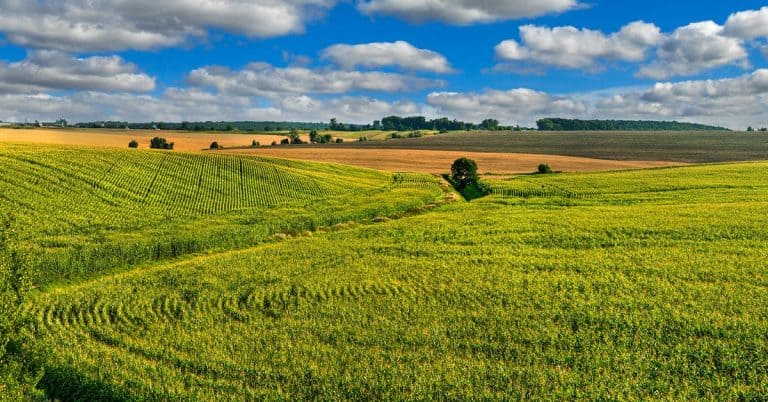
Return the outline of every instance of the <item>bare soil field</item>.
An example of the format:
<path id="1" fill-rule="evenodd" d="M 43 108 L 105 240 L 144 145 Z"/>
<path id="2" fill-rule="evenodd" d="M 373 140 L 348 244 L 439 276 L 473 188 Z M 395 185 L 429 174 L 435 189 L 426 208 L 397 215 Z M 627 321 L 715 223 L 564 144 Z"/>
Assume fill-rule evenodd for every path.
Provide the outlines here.
<path id="1" fill-rule="evenodd" d="M 639 160 L 696 163 L 750 161 L 755 160 L 768 160 L 768 133 L 760 132 L 560 132 L 461 132 L 407 139 L 346 143 L 341 145 L 351 148 L 407 149 L 432 150 L 550 154 L 602 159 L 632 161 Z"/>
<path id="2" fill-rule="evenodd" d="M 480 174 L 513 174 L 534 172 L 540 163 L 549 163 L 556 171 L 573 172 L 601 171 L 646 168 L 679 165 L 683 163 L 650 161 L 617 161 L 565 156 L 534 154 L 420 150 L 378 149 L 366 149 L 339 147 L 335 148 L 314 146 L 310 147 L 300 147 L 283 146 L 279 147 L 264 147 L 256 149 L 235 149 L 219 151 L 221 152 L 254 155 L 345 164 L 387 171 L 402 172 L 415 172 L 436 174 L 449 173 L 451 164 L 458 158 L 467 157 L 477 161 Z"/>
<path id="3" fill-rule="evenodd" d="M 263 145 L 270 145 L 273 141 L 279 143 L 286 136 L 254 134 L 198 133 L 171 131 L 139 130 L 100 130 L 90 129 L 86 130 L 64 129 L 8 129 L 2 128 L 0 132 L 0 141 L 7 142 L 39 143 L 69 145 L 86 145 L 102 147 L 110 147 L 127 148 L 130 141 L 134 139 L 140 143 L 140 148 L 148 149 L 151 138 L 156 137 L 162 137 L 175 144 L 174 149 L 181 151 L 198 151 L 209 148 L 214 140 L 224 147 L 238 147 L 249 146 L 254 139 Z"/>

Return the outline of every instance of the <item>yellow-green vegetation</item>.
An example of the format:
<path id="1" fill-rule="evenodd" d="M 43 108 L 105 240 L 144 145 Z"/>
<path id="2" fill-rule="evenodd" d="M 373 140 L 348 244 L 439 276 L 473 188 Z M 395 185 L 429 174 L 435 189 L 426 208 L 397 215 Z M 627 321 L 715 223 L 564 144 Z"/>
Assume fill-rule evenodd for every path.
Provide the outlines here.
<path id="1" fill-rule="evenodd" d="M 17 145 L 0 145 L 0 210 L 13 210 L 17 216 L 20 240 L 29 250 L 31 263 L 41 272 L 38 282 L 44 283 L 81 278 L 113 268 L 124 268 L 149 261 L 177 257 L 191 253 L 251 246 L 279 233 L 294 234 L 321 227 L 401 213 L 434 201 L 442 193 L 436 181 L 426 176 L 405 176 L 337 165 L 310 163 L 269 158 L 127 150 L 103 150 L 78 147 Z"/>
<path id="2" fill-rule="evenodd" d="M 37 338 L 52 347 L 42 385 L 53 398 L 89 400 L 415 399 L 760 400 L 768 394 L 768 199 L 768 163 L 751 163 L 595 174 L 525 176 L 487 183 L 496 194 L 468 203 L 455 203 L 402 219 L 220 253 L 155 264 L 42 293 L 27 305 Z M 418 176 L 400 179 L 420 182 Z"/>

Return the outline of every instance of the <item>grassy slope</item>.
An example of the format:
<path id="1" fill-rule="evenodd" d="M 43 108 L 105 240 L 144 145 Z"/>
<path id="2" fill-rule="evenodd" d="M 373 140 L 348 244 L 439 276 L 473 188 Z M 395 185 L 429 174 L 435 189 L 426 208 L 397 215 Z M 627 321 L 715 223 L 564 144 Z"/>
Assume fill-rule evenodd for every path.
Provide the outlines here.
<path id="1" fill-rule="evenodd" d="M 85 277 L 101 270 L 214 249 L 223 249 L 253 245 L 278 232 L 299 232 L 323 226 L 395 213 L 430 202 L 441 193 L 437 184 L 426 176 L 411 176 L 411 182 L 402 183 L 397 176 L 380 172 L 337 165 L 309 163 L 267 158 L 127 150 L 110 150 L 55 146 L 0 145 L 0 171 L 9 172 L 0 176 L 0 209 L 15 211 L 21 238 L 30 249 L 34 263 L 43 271 L 42 282 Z"/>
<path id="2" fill-rule="evenodd" d="M 713 400 L 760 397 L 768 394 L 768 271 L 767 163 L 756 163 L 616 173 L 527 177 L 493 184 L 498 190 L 521 190 L 520 197 L 500 194 L 394 222 L 146 268 L 43 294 L 30 306 L 41 338 L 53 344 L 45 385 L 62 397 L 233 400 L 264 397 L 292 399 L 446 398 L 640 399 L 651 398 Z"/>
<path id="3" fill-rule="evenodd" d="M 693 163 L 756 160 L 768 159 L 768 133 L 722 132 L 470 132 L 468 133 L 453 133 L 406 140 L 391 140 L 375 142 L 343 144 L 347 147 L 358 147 L 472 151 L 487 152 L 507 152 L 549 154 L 619 160 L 671 161 Z"/>

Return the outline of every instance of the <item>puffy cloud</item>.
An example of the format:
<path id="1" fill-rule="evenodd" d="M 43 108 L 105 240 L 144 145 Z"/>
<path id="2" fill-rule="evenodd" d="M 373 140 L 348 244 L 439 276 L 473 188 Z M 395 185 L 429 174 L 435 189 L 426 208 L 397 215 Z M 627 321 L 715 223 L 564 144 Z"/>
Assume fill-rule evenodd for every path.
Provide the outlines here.
<path id="1" fill-rule="evenodd" d="M 488 118 L 495 118 L 505 123 L 531 125 L 537 118 L 550 115 L 565 116 L 576 116 L 586 112 L 586 106 L 583 102 L 567 97 L 561 97 L 553 96 L 543 92 L 522 88 L 505 91 L 490 90 L 480 93 L 436 92 L 428 95 L 426 103 L 436 109 L 435 113 L 475 122 Z"/>
<path id="2" fill-rule="evenodd" d="M 191 84 L 200 87 L 214 87 L 220 92 L 245 96 L 261 96 L 272 97 L 284 95 L 325 94 L 338 94 L 356 91 L 405 92 L 430 87 L 441 86 L 442 82 L 392 73 L 328 70 L 317 70 L 301 67 L 278 68 L 266 63 L 251 63 L 242 70 L 233 71 L 225 67 L 210 66 L 194 70 L 190 73 L 188 80 Z"/>
<path id="3" fill-rule="evenodd" d="M 523 46 L 514 40 L 503 41 L 495 49 L 497 58 L 504 61 L 533 61 L 540 64 L 568 68 L 594 68 L 599 60 L 643 61 L 647 50 L 658 43 L 662 38 L 660 30 L 656 25 L 638 21 L 625 26 L 617 33 L 606 35 L 601 32 L 587 29 L 578 29 L 572 26 L 551 28 L 528 25 L 520 27 L 520 33 Z"/>
<path id="4" fill-rule="evenodd" d="M 306 96 L 288 96 L 267 104 L 252 98 L 210 93 L 196 89 L 171 88 L 158 96 L 122 93 L 116 94 L 89 91 L 57 96 L 46 94 L 18 94 L 0 95 L 0 121 L 18 121 L 31 120 L 52 121 L 63 116 L 72 122 L 102 120 L 133 121 L 276 120 L 305 121 L 326 121 L 333 116 L 343 122 L 358 123 L 368 123 L 387 115 L 410 115 L 424 113 L 422 106 L 409 101 L 398 101 L 392 102 L 366 97 L 313 98 Z"/>
<path id="5" fill-rule="evenodd" d="M 78 0 L 56 1 L 34 0 L 0 0 L 0 9 L 3 15 L 0 19 L 0 32 L 5 33 L 8 40 L 22 46 L 73 51 L 103 51 L 129 49 L 147 49 L 174 46 L 182 43 L 191 36 L 203 37 L 209 28 L 215 28 L 252 37 L 270 37 L 301 32 L 307 19 L 335 4 L 335 0 L 175 0 Z"/>
<path id="6" fill-rule="evenodd" d="M 707 21 L 690 24 L 677 29 L 663 41 L 657 52 L 658 59 L 652 63 L 641 68 L 639 76 L 658 79 L 695 74 L 707 70 L 728 65 L 740 65 L 746 68 L 748 64 L 748 54 L 741 39 L 727 36 L 723 27 L 711 21 Z"/>
<path id="7" fill-rule="evenodd" d="M 730 36 L 733 36 L 745 39 L 752 39 L 758 37 L 764 37 L 768 36 L 768 5 L 758 10 L 752 10 L 744 11 L 732 14 L 728 19 L 725 25 L 725 33 Z"/>
<path id="8" fill-rule="evenodd" d="M 485 0 L 481 1 L 471 0 L 369 0 L 358 2 L 358 9 L 365 14 L 370 15 L 378 14 L 395 16 L 411 22 L 418 23 L 429 21 L 440 21 L 460 25 L 466 25 L 540 16 L 548 14 L 564 12 L 579 6 L 578 0 L 539 0 L 535 1 L 523 0 Z"/>
<path id="9" fill-rule="evenodd" d="M 426 71 L 438 73 L 447 73 L 452 71 L 450 64 L 444 56 L 436 52 L 417 48 L 405 41 L 372 43 L 355 45 L 339 44 L 329 47 L 322 52 L 322 57 L 331 60 L 338 65 L 347 69 L 351 69 L 357 66 L 372 67 L 398 66 L 405 69 L 417 71 Z"/>
<path id="10" fill-rule="evenodd" d="M 143 73 L 138 73 L 135 65 L 125 62 L 120 56 L 79 58 L 75 58 L 70 55 L 55 51 L 34 51 L 29 53 L 28 57 L 20 62 L 8 63 L 0 63 L 0 93 L 27 93 L 38 92 L 42 90 L 107 90 L 137 92 L 147 92 L 155 89 L 155 79 Z"/>
<path id="11" fill-rule="evenodd" d="M 646 118 L 657 119 L 662 118 L 695 121 L 727 126 L 735 128 L 744 128 L 748 125 L 763 126 L 768 122 L 768 69 L 759 69 L 752 73 L 740 77 L 715 80 L 696 80 L 671 83 L 658 83 L 649 89 L 616 93 L 597 102 L 594 108 L 594 114 L 601 117 Z"/>

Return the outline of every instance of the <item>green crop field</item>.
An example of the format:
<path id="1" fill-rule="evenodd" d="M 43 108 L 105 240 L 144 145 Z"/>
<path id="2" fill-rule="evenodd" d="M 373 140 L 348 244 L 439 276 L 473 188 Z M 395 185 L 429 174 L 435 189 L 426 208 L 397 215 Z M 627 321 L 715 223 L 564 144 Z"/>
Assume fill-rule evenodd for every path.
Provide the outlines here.
<path id="1" fill-rule="evenodd" d="M 251 246 L 277 234 L 295 234 L 321 227 L 404 212 L 431 202 L 443 192 L 433 178 L 411 175 L 396 175 L 342 166 L 265 158 L 127 150 L 101 150 L 77 147 L 19 145 L 0 145 L 0 209 L 14 211 L 22 242 L 27 244 L 34 266 L 44 268 L 40 282 L 44 284 L 86 277 L 96 272 L 194 253 Z"/>
<path id="2" fill-rule="evenodd" d="M 82 148 L 1 146 L 0 161 L 5 173 L 0 180 L 3 207 L 17 210 L 22 241 L 36 261 L 60 261 L 36 266 L 47 278 L 22 308 L 31 320 L 25 330 L 43 346 L 45 372 L 39 386 L 52 398 L 64 400 L 501 400 L 516 399 L 573 400 L 764 400 L 768 389 L 768 163 L 758 162 L 587 174 L 528 175 L 486 182 L 493 194 L 473 201 L 446 202 L 446 190 L 435 178 L 419 175 L 396 175 L 339 166 L 231 156 L 92 150 Z M 197 245 L 184 252 L 146 254 L 133 250 L 182 244 L 184 238 Z"/>

